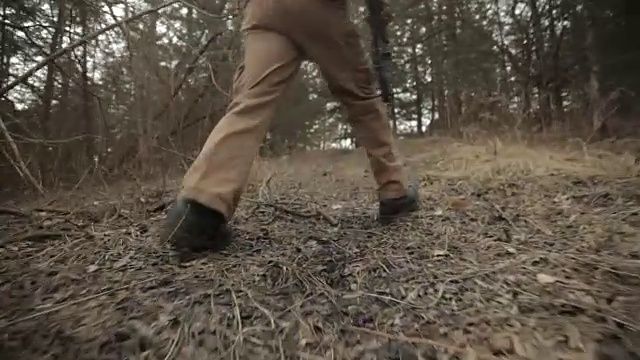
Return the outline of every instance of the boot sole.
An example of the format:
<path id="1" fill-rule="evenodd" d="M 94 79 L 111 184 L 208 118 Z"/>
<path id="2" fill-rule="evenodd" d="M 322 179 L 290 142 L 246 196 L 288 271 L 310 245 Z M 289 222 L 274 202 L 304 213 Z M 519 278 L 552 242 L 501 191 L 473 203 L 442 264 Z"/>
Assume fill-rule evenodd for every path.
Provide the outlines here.
<path id="1" fill-rule="evenodd" d="M 378 222 L 383 225 L 388 225 L 398 220 L 404 219 L 408 217 L 419 209 L 418 203 L 417 202 L 413 204 L 409 207 L 409 208 L 399 213 L 392 215 L 379 216 L 378 218 Z"/>

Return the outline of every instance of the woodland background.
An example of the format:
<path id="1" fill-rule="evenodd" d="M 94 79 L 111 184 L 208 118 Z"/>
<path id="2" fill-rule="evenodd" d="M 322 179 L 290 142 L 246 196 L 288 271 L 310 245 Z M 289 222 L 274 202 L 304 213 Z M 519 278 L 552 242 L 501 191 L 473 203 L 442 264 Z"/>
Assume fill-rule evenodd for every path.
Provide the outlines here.
<path id="1" fill-rule="evenodd" d="M 4 0 L 1 5 L 0 40 L 0 116 L 5 127 L 0 142 L 0 187 L 4 189 L 38 188 L 43 191 L 92 178 L 105 180 L 127 176 L 154 176 L 187 166 L 226 108 L 233 72 L 241 58 L 240 9 L 237 1 L 218 0 L 204 1 L 115 0 L 101 1 L 63 0 Z M 393 43 L 395 107 L 394 129 L 399 137 L 418 137 L 442 134 L 464 137 L 469 134 L 514 134 L 519 137 L 541 134 L 588 140 L 634 136 L 638 123 L 640 80 L 640 2 L 631 0 L 396 0 L 389 3 L 394 19 L 389 29 Z M 333 100 L 313 65 L 307 64 L 270 127 L 261 155 L 269 156 L 304 150 L 352 147 L 352 137 L 339 105 Z M 353 18 L 361 29 L 363 45 L 369 49 L 369 33 L 362 1 L 353 1 Z M 95 32 L 117 22 L 121 23 L 96 37 Z M 77 46 L 59 56 L 52 56 L 75 42 Z M 43 65 L 37 72 L 27 73 L 39 63 Z M 147 11 L 132 21 L 122 20 Z"/>

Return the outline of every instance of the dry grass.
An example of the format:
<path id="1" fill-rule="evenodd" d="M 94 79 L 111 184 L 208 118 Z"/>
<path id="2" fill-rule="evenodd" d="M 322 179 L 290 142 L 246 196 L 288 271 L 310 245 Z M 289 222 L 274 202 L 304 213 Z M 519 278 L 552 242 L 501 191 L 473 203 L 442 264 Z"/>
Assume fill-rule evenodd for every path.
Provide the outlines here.
<path id="1" fill-rule="evenodd" d="M 630 359 L 640 321 L 638 305 L 640 285 L 639 182 L 633 155 L 577 145 L 525 146 L 495 142 L 459 143 L 446 139 L 402 141 L 401 147 L 413 177 L 423 188 L 423 209 L 409 220 L 384 229 L 375 224 L 374 187 L 361 152 L 309 153 L 278 160 L 257 162 L 252 183 L 234 222 L 237 238 L 229 252 L 177 265 L 155 236 L 172 189 L 134 185 L 73 199 L 70 195 L 35 212 L 5 214 L 4 241 L 0 247 L 2 282 L 2 355 L 23 359 L 216 359 L 451 359 L 455 358 L 592 359 L 604 351 L 616 359 Z"/>

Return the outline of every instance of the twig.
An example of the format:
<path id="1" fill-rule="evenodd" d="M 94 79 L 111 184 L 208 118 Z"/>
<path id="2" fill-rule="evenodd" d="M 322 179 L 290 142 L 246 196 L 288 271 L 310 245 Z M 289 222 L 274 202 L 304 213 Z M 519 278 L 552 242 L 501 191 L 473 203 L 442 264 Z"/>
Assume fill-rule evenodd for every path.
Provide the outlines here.
<path id="1" fill-rule="evenodd" d="M 208 64 L 209 72 L 210 70 L 210 75 L 213 85 L 228 98 L 230 97 L 230 94 L 226 91 L 223 90 L 218 83 L 215 77 L 215 75 L 212 67 L 211 64 Z"/>
<path id="2" fill-rule="evenodd" d="M 4 147 L 0 147 L 0 149 L 2 152 L 2 153 L 8 160 L 12 166 L 16 171 L 21 178 L 24 178 L 24 175 L 21 170 L 19 166 L 15 162 L 10 155 L 9 155 Z"/>
<path id="3" fill-rule="evenodd" d="M 277 210 L 281 211 L 290 215 L 295 216 L 302 218 L 312 218 L 317 216 L 321 217 L 334 226 L 338 224 L 337 220 L 323 210 L 317 208 L 314 212 L 308 212 L 306 213 L 290 209 L 280 204 L 251 199 L 244 199 L 256 204 L 271 207 Z"/>
<path id="4" fill-rule="evenodd" d="M 175 200 L 171 199 L 168 199 L 170 200 L 163 200 L 159 202 L 155 205 L 148 209 L 147 208 L 147 212 L 152 213 L 154 213 L 159 212 L 164 210 Z"/>
<path id="5" fill-rule="evenodd" d="M 265 178 L 262 182 L 260 187 L 258 191 L 259 197 L 261 199 L 263 199 L 269 202 L 271 202 L 273 197 L 271 185 L 271 182 L 273 178 L 273 174 L 271 174 Z"/>
<path id="6" fill-rule="evenodd" d="M 52 308 L 45 310 L 20 318 L 10 321 L 4 324 L 0 324 L 0 328 L 7 328 L 9 327 L 25 321 L 32 320 L 41 316 L 49 314 L 63 309 L 67 307 L 79 304 L 83 302 L 89 301 L 99 297 L 103 296 L 122 290 L 126 289 L 134 285 L 138 285 L 146 283 L 155 280 L 155 278 L 151 278 L 122 286 L 117 288 L 104 291 L 82 298 L 64 303 Z"/>
<path id="7" fill-rule="evenodd" d="M 243 340 L 243 332 L 242 321 L 241 317 L 238 303 L 237 298 L 233 289 L 229 289 L 231 293 L 233 301 L 234 311 L 238 328 L 238 333 L 232 347 L 228 350 L 233 354 L 235 351 L 236 346 L 239 342 L 242 346 Z"/>
<path id="8" fill-rule="evenodd" d="M 518 229 L 516 226 L 513 222 L 506 214 L 497 204 L 491 203 L 491 204 L 493 207 L 504 220 L 514 229 Z"/>
<path id="9" fill-rule="evenodd" d="M 171 97 L 167 103 L 152 117 L 152 121 L 154 121 L 161 117 L 171 105 L 173 101 L 181 91 L 184 85 L 188 83 L 187 81 L 189 77 L 196 69 L 196 65 L 216 39 L 224 33 L 221 31 L 210 36 L 208 40 L 204 43 L 196 53 L 196 54 L 191 61 L 186 67 L 186 71 L 185 71 L 177 85 L 172 91 Z"/>
<path id="10" fill-rule="evenodd" d="M 31 210 L 34 212 L 38 212 L 51 213 L 63 215 L 68 215 L 74 213 L 74 211 L 66 209 L 53 208 L 45 207 L 38 207 Z"/>
<path id="11" fill-rule="evenodd" d="M 325 360 L 326 358 L 303 352 L 299 351 L 298 350 L 297 354 L 301 359 L 308 360 Z"/>
<path id="12" fill-rule="evenodd" d="M 3 96 L 14 88 L 22 83 L 32 76 L 39 70 L 48 64 L 50 61 L 55 60 L 70 51 L 86 43 L 111 30 L 124 24 L 127 24 L 147 15 L 161 10 L 180 1 L 177 0 L 172 0 L 128 17 L 91 33 L 61 49 L 52 54 L 35 65 L 23 74 L 0 89 L 0 97 Z"/>
<path id="13" fill-rule="evenodd" d="M 16 237 L 11 237 L 7 239 L 0 240 L 0 247 L 11 243 L 29 241 L 43 241 L 48 239 L 57 238 L 62 238 L 71 233 L 59 232 L 53 232 L 41 231 L 39 232 L 35 232 Z"/>
<path id="14" fill-rule="evenodd" d="M 514 288 L 515 291 L 526 295 L 532 298 L 535 298 L 542 302 L 558 305 L 571 306 L 576 307 L 584 311 L 592 311 L 598 315 L 609 319 L 620 324 L 621 324 L 634 331 L 640 331 L 640 327 L 629 319 L 624 319 L 626 316 L 616 313 L 613 309 L 604 307 L 598 304 L 582 304 L 574 301 L 570 301 L 563 299 L 546 299 L 525 290 Z"/>
<path id="15" fill-rule="evenodd" d="M 71 192 L 75 192 L 80 186 L 83 182 L 88 174 L 91 172 L 92 168 L 93 167 L 87 167 L 87 168 L 83 173 L 79 180 L 78 181 L 73 187 L 71 191 Z"/>
<path id="16" fill-rule="evenodd" d="M 310 295 L 307 297 L 297 301 L 293 304 L 288 307 L 284 310 L 279 313 L 276 317 L 280 317 L 287 313 L 293 309 L 301 305 L 302 303 L 310 301 L 310 300 L 315 298 L 321 294 L 318 293 Z"/>
<path id="17" fill-rule="evenodd" d="M 365 328 L 353 326 L 347 326 L 346 329 L 352 331 L 361 332 L 391 340 L 408 343 L 415 344 L 430 345 L 434 347 L 445 349 L 458 354 L 463 354 L 467 352 L 467 350 L 462 348 L 442 343 L 429 339 L 414 337 L 407 337 L 403 335 L 397 336 L 382 332 Z M 478 359 L 487 359 L 498 360 L 499 358 L 489 354 L 477 353 Z"/>
<path id="18" fill-rule="evenodd" d="M 361 296 L 366 296 L 389 301 L 415 308 L 422 308 L 421 306 L 409 303 L 405 301 L 394 298 L 389 296 L 381 295 L 373 293 L 360 292 L 356 292 L 356 293 L 349 294 L 345 294 L 344 293 L 343 298 L 348 299 L 357 298 Z"/>
<path id="19" fill-rule="evenodd" d="M 322 216 L 328 222 L 333 226 L 334 226 L 338 225 L 338 221 L 333 217 L 323 210 L 321 209 L 317 209 L 318 214 Z"/>
<path id="20" fill-rule="evenodd" d="M 180 339 L 183 326 L 180 326 L 178 329 L 176 334 L 172 341 L 169 351 L 165 357 L 164 360 L 169 360 L 173 358 L 173 355 L 176 349 Z"/>
<path id="21" fill-rule="evenodd" d="M 10 215 L 18 217 L 30 217 L 30 213 L 22 211 L 16 209 L 4 208 L 0 208 L 0 215 Z"/>
<path id="22" fill-rule="evenodd" d="M 275 329 L 275 321 L 273 315 L 265 308 L 256 301 L 253 297 L 251 293 L 248 289 L 245 289 L 244 291 L 252 302 L 254 303 L 256 307 L 260 310 L 269 318 L 272 330 L 273 329 Z"/>
<path id="23" fill-rule="evenodd" d="M 549 229 L 532 219 L 527 217 L 524 219 L 535 228 L 544 234 L 548 236 L 552 236 L 553 234 L 553 232 Z"/>
<path id="24" fill-rule="evenodd" d="M 167 239 L 172 239 L 178 229 L 182 224 L 184 221 L 186 217 L 187 212 L 186 211 L 182 217 L 181 217 L 179 222 L 178 223 L 172 230 L 167 237 Z M 190 206 L 189 204 L 188 206 Z"/>
<path id="25" fill-rule="evenodd" d="M 472 271 L 466 272 L 456 276 L 451 277 L 445 280 L 445 283 L 453 281 L 460 281 L 487 275 L 507 268 L 514 265 L 522 263 L 526 261 L 532 261 L 543 256 L 540 255 L 536 256 L 525 256 L 499 264 L 492 268 L 483 269 Z"/>
<path id="26" fill-rule="evenodd" d="M 0 119 L 0 128 L 12 151 L 18 166 L 20 170 L 19 173 L 27 178 L 27 179 L 38 191 L 42 196 L 46 193 L 40 184 L 39 184 L 33 176 L 24 162 L 16 144 L 9 132 L 1 116 Z M 2 93 L 1 97 L 5 93 Z"/>
<path id="27" fill-rule="evenodd" d="M 436 305 L 438 304 L 444 293 L 445 285 L 449 283 L 450 280 L 445 280 L 445 281 L 441 283 L 439 288 L 438 293 L 433 301 L 429 304 L 427 308 L 432 308 Z"/>

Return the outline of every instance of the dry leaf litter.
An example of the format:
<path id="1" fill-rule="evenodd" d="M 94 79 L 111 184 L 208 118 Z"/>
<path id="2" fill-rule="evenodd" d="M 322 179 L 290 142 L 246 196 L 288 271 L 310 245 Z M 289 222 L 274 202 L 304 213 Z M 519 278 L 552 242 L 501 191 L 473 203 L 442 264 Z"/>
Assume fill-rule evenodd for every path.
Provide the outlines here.
<path id="1" fill-rule="evenodd" d="M 415 151 L 408 161 L 422 187 L 422 210 L 413 217 L 386 228 L 376 225 L 374 189 L 360 154 L 325 156 L 310 170 L 307 157 L 264 162 L 234 220 L 235 242 L 228 251 L 179 263 L 156 236 L 176 187 L 131 186 L 80 197 L 67 196 L 46 204 L 11 206 L 0 209 L 1 332 L 0 359 L 567 359 L 637 359 L 639 317 L 640 253 L 640 179 L 626 174 L 617 174 L 606 167 L 614 155 L 594 164 L 587 156 L 559 153 L 560 160 L 531 160 L 535 152 L 497 156 L 481 147 L 455 144 L 427 153 Z"/>

